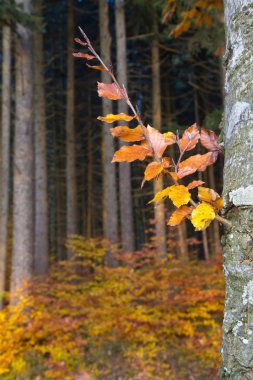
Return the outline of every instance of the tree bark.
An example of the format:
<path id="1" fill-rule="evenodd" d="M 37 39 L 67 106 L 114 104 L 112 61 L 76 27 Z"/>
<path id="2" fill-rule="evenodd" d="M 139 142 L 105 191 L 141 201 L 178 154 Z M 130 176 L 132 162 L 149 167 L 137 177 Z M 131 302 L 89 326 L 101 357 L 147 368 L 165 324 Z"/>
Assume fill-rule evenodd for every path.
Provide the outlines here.
<path id="1" fill-rule="evenodd" d="M 152 51 L 152 117 L 153 127 L 160 131 L 162 127 L 161 97 L 160 70 L 159 42 L 157 21 L 155 17 L 153 26 L 154 36 L 152 40 L 151 53 Z M 164 257 L 167 252 L 166 236 L 165 217 L 165 212 L 164 203 L 160 203 L 154 207 L 155 219 L 156 245 L 159 256 Z M 154 181 L 154 192 L 155 194 L 160 191 L 164 188 L 163 178 L 162 177 Z"/>
<path id="2" fill-rule="evenodd" d="M 224 59 L 226 67 L 225 90 L 225 118 L 224 135 L 225 157 L 223 198 L 225 202 L 226 217 L 232 222 L 233 226 L 231 230 L 226 230 L 223 239 L 224 272 L 226 279 L 226 296 L 223 329 L 223 338 L 222 355 L 223 359 L 222 374 L 222 379 L 232 379 L 237 380 L 253 378 L 253 251 L 253 137 L 252 129 L 253 111 L 253 88 L 252 84 L 253 74 L 252 58 L 253 52 L 253 30 L 252 26 L 253 14 L 253 0 L 225 0 L 226 53 Z"/>
<path id="3" fill-rule="evenodd" d="M 102 149 L 103 171 L 103 223 L 104 235 L 108 242 L 112 244 L 118 243 L 118 217 L 117 196 L 116 173 L 116 168 L 115 164 L 110 164 L 114 153 L 114 143 L 113 138 L 110 133 L 111 124 L 103 123 L 102 130 L 103 145 Z M 107 0 L 99 0 L 99 16 L 100 38 L 100 43 L 101 57 L 105 62 L 110 63 L 111 59 L 111 38 L 109 30 L 109 13 Z M 112 101 L 106 98 L 102 98 L 102 102 L 103 116 L 112 112 Z M 106 72 L 101 72 L 101 81 L 105 83 L 111 83 Z M 108 257 L 110 262 L 110 254 Z"/>
<path id="4" fill-rule="evenodd" d="M 6 263 L 7 255 L 8 231 L 9 202 L 10 168 L 10 114 L 11 74 L 11 32 L 10 27 L 4 25 L 2 32 L 2 54 L 3 58 L 2 67 L 2 109 L 1 122 L 2 126 L 1 137 L 1 204 L 0 235 L 0 309 L 2 305 L 1 295 L 5 290 Z"/>
<path id="5" fill-rule="evenodd" d="M 36 274 L 43 274 L 47 273 L 48 267 L 48 205 L 47 182 L 47 158 L 46 135 L 46 117 L 45 100 L 44 77 L 43 42 L 43 33 L 37 30 L 34 34 L 34 107 L 35 151 L 35 250 L 34 265 Z M 36 15 L 42 17 L 42 0 L 36 0 Z"/>
<path id="6" fill-rule="evenodd" d="M 67 228 L 66 230 L 67 236 L 77 233 L 77 200 L 76 157 L 75 150 L 76 146 L 75 141 L 75 131 L 74 108 L 74 59 L 72 54 L 74 50 L 74 42 L 73 38 L 74 32 L 74 11 L 73 0 L 68 0 L 68 20 L 67 31 L 68 35 L 67 64 L 67 98 L 66 121 L 66 168 L 67 204 Z M 68 258 L 72 253 L 68 250 Z"/>
<path id="7" fill-rule="evenodd" d="M 24 280 L 29 279 L 32 273 L 33 257 L 33 228 L 34 222 L 33 203 L 33 133 L 32 129 L 33 121 L 33 88 L 32 55 L 32 36 L 30 30 L 19 23 L 16 28 L 15 45 L 15 72 L 16 76 L 15 91 L 15 126 L 14 149 L 14 174 L 13 217 L 14 222 L 13 231 L 13 252 L 11 282 L 11 293 L 13 294 L 16 288 L 21 286 Z M 31 0 L 16 1 L 23 6 L 25 12 L 31 13 Z"/>
<path id="8" fill-rule="evenodd" d="M 120 214 L 121 232 L 122 250 L 131 252 L 135 249 L 134 238 L 133 215 L 132 197 L 131 174 L 131 168 L 130 163 L 125 162 L 119 164 L 119 182 L 120 204 Z M 127 63 L 126 40 L 125 11 L 125 0 L 116 0 L 115 9 L 116 33 L 117 61 L 117 77 L 120 84 L 127 87 Z M 124 100 L 120 100 L 118 103 L 118 112 L 128 113 L 128 106 Z M 124 143 L 120 143 L 121 146 L 126 144 Z"/>

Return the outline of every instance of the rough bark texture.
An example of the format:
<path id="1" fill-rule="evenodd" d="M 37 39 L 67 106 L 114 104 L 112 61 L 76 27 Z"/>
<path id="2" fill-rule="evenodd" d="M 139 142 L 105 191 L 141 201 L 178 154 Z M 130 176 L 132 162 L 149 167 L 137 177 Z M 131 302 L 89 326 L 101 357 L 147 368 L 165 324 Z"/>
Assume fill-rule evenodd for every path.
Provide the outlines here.
<path id="1" fill-rule="evenodd" d="M 32 65 L 32 44 L 31 31 L 20 24 L 16 26 L 15 49 L 15 63 L 16 67 L 15 72 L 16 76 L 15 111 L 16 116 L 15 121 L 14 156 L 14 184 L 13 207 L 13 218 L 14 222 L 13 231 L 13 252 L 12 265 L 11 292 L 21 285 L 24 280 L 29 278 L 32 274 L 33 252 L 33 188 L 33 145 L 32 141 L 33 107 L 33 88 Z M 31 0 L 24 0 L 16 2 L 22 5 L 27 13 L 31 12 Z"/>
<path id="2" fill-rule="evenodd" d="M 223 359 L 222 378 L 238 380 L 245 379 L 253 379 L 253 246 L 253 131 L 252 127 L 253 113 L 253 88 L 252 84 L 253 74 L 252 58 L 253 54 L 253 0 L 225 0 L 226 50 L 224 62 L 226 66 L 225 97 L 225 125 L 224 132 L 225 154 L 224 189 L 225 209 L 227 209 L 227 217 L 233 224 L 232 230 L 226 232 L 223 238 L 224 270 L 226 281 L 226 297 L 223 329 L 224 331 L 222 353 Z"/>
<path id="3" fill-rule="evenodd" d="M 48 267 L 48 208 L 47 185 L 47 162 L 46 157 L 47 153 L 46 146 L 46 124 L 45 101 L 44 78 L 43 74 L 44 70 L 43 53 L 43 36 L 42 32 L 36 32 L 34 35 L 34 95 L 35 99 L 34 106 L 35 154 L 35 250 L 34 265 L 36 274 L 43 274 L 47 273 Z M 36 15 L 41 16 L 42 14 L 42 0 L 36 0 Z"/>
<path id="4" fill-rule="evenodd" d="M 114 244 L 118 242 L 118 219 L 117 196 L 116 173 L 116 166 L 111 162 L 114 152 L 114 142 L 110 132 L 111 124 L 103 123 L 102 130 L 103 138 L 103 149 L 102 147 L 103 161 L 103 220 L 104 236 L 109 242 Z M 108 4 L 106 0 L 99 0 L 99 16 L 100 38 L 100 47 L 102 59 L 107 63 L 111 63 L 111 39 L 109 29 L 109 25 Z M 106 98 L 102 98 L 103 116 L 112 112 L 112 101 Z M 109 83 L 110 81 L 106 73 L 102 72 L 101 76 L 102 82 Z"/>
<path id="5" fill-rule="evenodd" d="M 155 19 L 153 29 L 154 27 L 154 37 L 152 41 L 152 106 L 152 117 L 153 127 L 161 131 L 162 124 L 161 101 L 160 69 L 159 42 L 158 38 L 157 23 Z M 154 210 L 155 216 L 156 242 L 157 249 L 159 256 L 165 256 L 167 251 L 166 237 L 165 218 L 165 212 L 164 203 L 159 203 L 161 204 L 155 206 Z M 160 191 L 164 188 L 163 180 L 164 179 L 160 178 L 154 181 L 154 192 L 155 194 Z"/>
<path id="6" fill-rule="evenodd" d="M 133 218 L 132 197 L 131 174 L 131 168 L 130 163 L 119 163 L 119 178 L 120 186 L 119 184 L 120 196 L 120 213 L 121 233 L 122 247 L 123 251 L 134 251 L 134 237 Z M 124 4 L 124 0 L 116 0 L 116 11 L 115 15 L 116 27 L 116 36 L 117 58 L 117 77 L 120 84 L 127 87 L 127 65 L 126 42 L 125 12 Z M 125 101 L 118 101 L 118 112 L 128 113 L 128 107 Z M 125 143 L 120 144 L 125 146 Z"/>
<path id="7" fill-rule="evenodd" d="M 0 235 L 0 295 L 5 289 L 5 281 L 6 265 L 7 251 L 8 229 L 9 201 L 9 190 L 10 168 L 10 107 L 11 63 L 11 31 L 8 26 L 4 26 L 2 34 L 2 52 L 3 56 L 2 67 L 2 108 L 1 123 L 2 127 L 1 136 L 1 204 Z M 0 298 L 0 308 L 1 306 L 1 296 Z"/>
<path id="8" fill-rule="evenodd" d="M 77 228 L 77 195 L 76 172 L 76 157 L 75 150 L 76 146 L 75 141 L 75 132 L 74 109 L 74 59 L 72 53 L 74 50 L 74 43 L 73 39 L 74 29 L 74 15 L 73 0 L 68 0 L 68 24 L 67 28 L 68 34 L 68 46 L 67 69 L 67 93 L 66 128 L 66 167 L 67 196 L 67 235 L 78 233 Z M 71 252 L 68 250 L 68 256 L 71 256 Z"/>

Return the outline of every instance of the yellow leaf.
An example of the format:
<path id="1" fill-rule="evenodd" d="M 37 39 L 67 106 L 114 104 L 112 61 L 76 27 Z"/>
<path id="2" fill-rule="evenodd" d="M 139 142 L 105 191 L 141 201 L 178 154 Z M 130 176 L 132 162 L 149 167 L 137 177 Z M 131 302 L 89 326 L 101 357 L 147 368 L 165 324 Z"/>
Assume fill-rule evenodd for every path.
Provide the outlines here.
<path id="1" fill-rule="evenodd" d="M 216 212 L 219 212 L 220 210 L 223 206 L 223 201 L 219 194 L 212 189 L 203 187 L 199 187 L 198 190 L 198 198 L 202 201 L 209 203 L 213 206 Z"/>
<path id="2" fill-rule="evenodd" d="M 211 221 L 215 218 L 215 213 L 213 207 L 207 203 L 203 202 L 198 205 L 192 212 L 191 217 L 191 221 L 194 226 L 196 230 L 203 230 L 210 225 Z"/>
<path id="3" fill-rule="evenodd" d="M 152 202 L 161 200 L 164 198 L 169 197 L 175 206 L 178 207 L 188 203 L 190 199 L 190 193 L 186 187 L 182 185 L 173 185 L 157 193 L 155 196 L 149 203 Z"/>
<path id="4" fill-rule="evenodd" d="M 96 119 L 109 123 L 112 123 L 116 121 L 125 121 L 127 122 L 132 120 L 137 117 L 135 116 L 137 115 L 131 116 L 125 114 L 125 113 L 122 113 L 118 114 L 109 114 L 103 117 L 104 116 L 100 116 Z"/>
<path id="5" fill-rule="evenodd" d="M 173 226 L 175 226 L 179 224 L 189 216 L 191 212 L 192 208 L 193 207 L 191 207 L 184 205 L 180 207 L 171 215 L 171 216 L 169 220 L 168 225 Z"/>
<path id="6" fill-rule="evenodd" d="M 168 133 L 163 133 L 163 135 L 165 139 L 166 143 L 168 143 L 172 144 L 176 142 L 176 135 L 172 132 L 166 132 Z"/>

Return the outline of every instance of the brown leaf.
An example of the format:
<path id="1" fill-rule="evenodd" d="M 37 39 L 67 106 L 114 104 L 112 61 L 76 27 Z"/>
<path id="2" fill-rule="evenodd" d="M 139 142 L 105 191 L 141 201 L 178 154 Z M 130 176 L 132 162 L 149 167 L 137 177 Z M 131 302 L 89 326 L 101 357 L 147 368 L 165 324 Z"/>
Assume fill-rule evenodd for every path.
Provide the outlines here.
<path id="1" fill-rule="evenodd" d="M 199 187 L 198 190 L 198 198 L 202 201 L 209 203 L 213 206 L 216 212 L 219 212 L 220 210 L 223 206 L 223 201 L 219 194 L 212 189 L 203 187 Z"/>
<path id="2" fill-rule="evenodd" d="M 152 154 L 151 151 L 144 146 L 140 145 L 136 145 L 130 146 L 127 145 L 122 147 L 117 151 L 115 153 L 112 162 L 122 162 L 126 161 L 127 162 L 131 162 L 137 160 L 144 160 L 148 155 Z"/>
<path id="3" fill-rule="evenodd" d="M 124 96 L 123 90 L 118 88 L 115 83 L 112 83 L 110 84 L 98 82 L 98 93 L 99 97 L 104 97 L 114 100 L 122 99 Z"/>
<path id="4" fill-rule="evenodd" d="M 171 144 L 170 143 L 166 141 L 165 137 L 157 130 L 148 125 L 147 130 L 152 146 L 153 149 L 158 158 L 161 158 L 167 146 Z"/>
<path id="5" fill-rule="evenodd" d="M 77 58 L 83 58 L 89 60 L 91 60 L 95 58 L 94 56 L 89 54 L 79 52 L 77 53 L 73 53 L 72 55 Z"/>
<path id="6" fill-rule="evenodd" d="M 109 123 L 112 123 L 116 121 L 124 121 L 128 122 L 136 118 L 136 115 L 131 116 L 124 113 L 119 113 L 121 114 L 109 114 L 103 117 L 104 116 L 100 116 L 96 119 Z"/>
<path id="7" fill-rule="evenodd" d="M 111 128 L 111 133 L 113 137 L 116 137 L 123 141 L 133 142 L 136 141 L 140 141 L 144 139 L 143 132 L 141 126 L 137 126 L 137 127 L 132 129 L 126 126 L 117 126 L 119 127 Z"/>
<path id="8" fill-rule="evenodd" d="M 182 137 L 179 141 L 179 145 L 181 152 L 185 151 L 189 151 L 195 148 L 195 147 L 198 142 L 200 136 L 198 127 L 197 127 L 196 123 L 192 125 L 192 126 L 185 130 Z"/>
<path id="9" fill-rule="evenodd" d="M 167 169 L 172 166 L 171 163 L 171 158 L 167 157 L 163 157 L 162 161 L 165 169 Z"/>
<path id="10" fill-rule="evenodd" d="M 184 205 L 175 210 L 174 212 L 171 216 L 169 220 L 168 225 L 173 226 L 175 226 L 179 224 L 184 220 L 191 214 L 192 209 L 193 208 L 185 205 Z"/>
<path id="11" fill-rule="evenodd" d="M 207 166 L 209 166 L 216 162 L 216 161 L 218 157 L 218 151 L 212 151 L 207 153 L 206 154 L 202 156 L 204 156 L 206 157 L 206 161 L 198 168 L 198 171 L 202 172 L 206 170 Z"/>
<path id="12" fill-rule="evenodd" d="M 146 181 L 150 181 L 152 179 L 156 177 L 163 171 L 164 167 L 164 163 L 160 162 L 162 163 L 155 162 L 151 162 L 151 163 L 147 165 L 144 175 L 144 177 Z"/>
<path id="13" fill-rule="evenodd" d="M 90 65 L 86 63 L 86 66 L 89 68 L 100 71 L 108 71 L 102 66 L 100 66 Z"/>
<path id="14" fill-rule="evenodd" d="M 189 189 L 193 189 L 205 183 L 205 182 L 200 180 L 196 180 L 194 181 L 193 181 L 187 185 L 188 190 Z"/>
<path id="15" fill-rule="evenodd" d="M 201 141 L 202 146 L 211 151 L 216 151 L 221 152 L 221 147 L 219 143 L 218 142 L 218 137 L 214 132 L 210 130 L 210 131 L 205 129 L 201 129 L 200 141 Z"/>

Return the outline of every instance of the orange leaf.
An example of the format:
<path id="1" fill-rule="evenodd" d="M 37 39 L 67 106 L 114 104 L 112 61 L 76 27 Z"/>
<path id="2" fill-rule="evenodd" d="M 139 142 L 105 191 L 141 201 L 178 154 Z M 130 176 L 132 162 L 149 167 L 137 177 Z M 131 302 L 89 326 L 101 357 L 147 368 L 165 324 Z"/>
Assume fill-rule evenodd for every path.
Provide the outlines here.
<path id="1" fill-rule="evenodd" d="M 95 58 L 94 56 L 89 54 L 79 52 L 77 53 L 73 53 L 72 55 L 77 58 L 84 58 L 88 60 L 91 60 Z"/>
<path id="2" fill-rule="evenodd" d="M 214 207 L 217 212 L 223 207 L 223 201 L 219 194 L 212 189 L 203 187 L 199 187 L 198 190 L 198 198 L 202 201 L 209 203 Z"/>
<path id="3" fill-rule="evenodd" d="M 137 126 L 137 127 L 132 129 L 126 126 L 117 126 L 119 127 L 111 128 L 111 133 L 113 137 L 116 137 L 123 141 L 133 142 L 136 141 L 140 141 L 144 139 L 143 132 L 141 126 Z"/>
<path id="4" fill-rule="evenodd" d="M 147 130 L 152 146 L 153 149 L 158 158 L 161 158 L 167 146 L 171 144 L 169 143 L 167 143 L 165 137 L 157 130 L 148 125 Z"/>
<path id="5" fill-rule="evenodd" d="M 86 66 L 92 69 L 94 69 L 100 71 L 108 71 L 102 66 L 100 66 L 90 65 L 86 63 Z"/>
<path id="6" fill-rule="evenodd" d="M 184 220 L 191 214 L 192 209 L 193 208 L 185 205 L 182 205 L 184 206 L 180 206 L 176 211 L 174 211 L 169 220 L 168 225 L 173 226 L 175 226 L 179 224 Z"/>
<path id="7" fill-rule="evenodd" d="M 115 83 L 112 83 L 110 84 L 98 82 L 98 93 L 99 97 L 104 97 L 114 100 L 122 99 L 124 96 L 123 90 L 118 88 Z"/>
<path id="8" fill-rule="evenodd" d="M 219 143 L 218 142 L 218 136 L 212 131 L 211 130 L 209 131 L 205 129 L 201 129 L 201 134 L 200 139 L 202 146 L 211 151 L 216 151 L 221 152 L 221 147 Z"/>
<path id="9" fill-rule="evenodd" d="M 182 137 L 179 142 L 179 145 L 181 152 L 185 151 L 189 151 L 193 149 L 196 145 L 198 142 L 200 134 L 199 135 L 199 130 L 196 124 L 196 123 L 192 125 L 192 126 L 185 130 Z"/>
<path id="10" fill-rule="evenodd" d="M 198 171 L 202 172 L 206 170 L 207 166 L 209 166 L 216 162 L 216 161 L 218 157 L 218 151 L 212 151 L 207 153 L 206 154 L 202 156 L 204 156 L 206 157 L 206 161 L 198 168 Z"/>
<path id="11" fill-rule="evenodd" d="M 169 172 L 169 173 L 175 182 L 177 182 L 179 178 L 176 172 Z"/>
<path id="12" fill-rule="evenodd" d="M 152 162 L 146 167 L 146 169 L 144 175 L 145 180 L 148 181 L 149 181 L 155 177 L 156 177 L 163 171 L 164 167 L 164 163 Z"/>
<path id="13" fill-rule="evenodd" d="M 193 181 L 187 185 L 188 190 L 189 189 L 193 189 L 205 183 L 206 182 L 204 182 L 200 180 L 197 180 Z"/>
<path id="14" fill-rule="evenodd" d="M 190 157 L 179 164 L 178 170 L 177 174 L 180 179 L 186 176 L 194 173 L 198 170 L 200 171 L 204 171 L 205 170 L 207 166 L 212 164 L 212 153 L 216 153 L 214 152 L 209 152 L 203 155 L 198 154 Z"/>
<path id="15" fill-rule="evenodd" d="M 147 155 L 151 155 L 152 153 L 151 151 L 144 146 L 138 145 L 136 145 L 130 146 L 127 145 L 122 147 L 117 151 L 115 153 L 112 162 L 122 162 L 126 161 L 127 162 L 131 162 L 137 160 L 143 160 L 145 159 Z"/>
<path id="16" fill-rule="evenodd" d="M 165 170 L 166 169 L 170 167 L 171 167 L 171 159 L 168 157 L 164 157 L 162 160 Z"/>
<path id="17" fill-rule="evenodd" d="M 103 117 L 104 116 L 100 116 L 96 119 L 109 123 L 112 123 L 116 121 L 124 121 L 128 122 L 136 118 L 136 115 L 132 116 L 126 115 L 125 113 L 122 113 L 118 114 L 109 114 Z"/>

